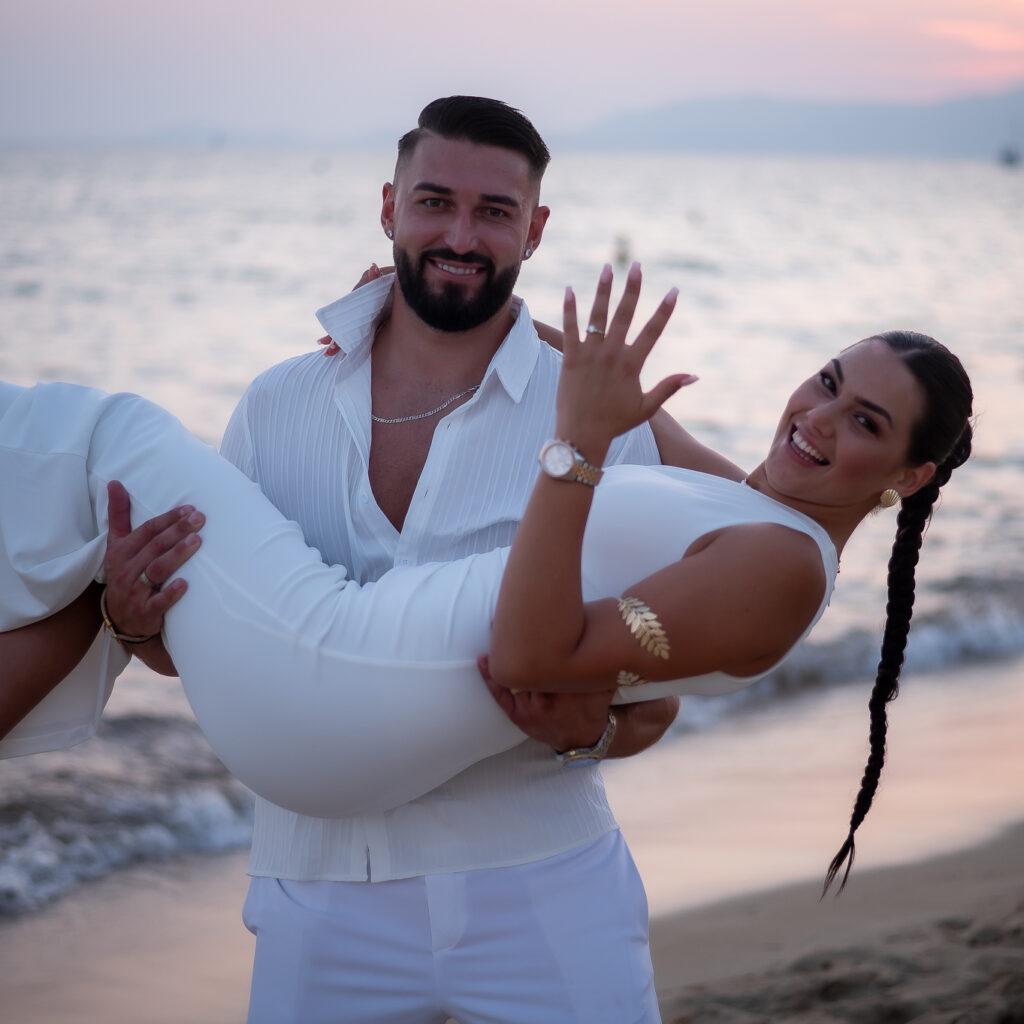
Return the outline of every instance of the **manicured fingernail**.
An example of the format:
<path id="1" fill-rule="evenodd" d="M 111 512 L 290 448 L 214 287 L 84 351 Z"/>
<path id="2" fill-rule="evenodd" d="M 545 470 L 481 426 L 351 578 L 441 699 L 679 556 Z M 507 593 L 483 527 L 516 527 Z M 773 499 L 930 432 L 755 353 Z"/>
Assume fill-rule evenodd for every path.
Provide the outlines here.
<path id="1" fill-rule="evenodd" d="M 611 264 L 607 263 L 602 267 L 600 278 L 600 282 L 605 283 L 611 280 L 613 273 Z"/>
<path id="2" fill-rule="evenodd" d="M 205 518 L 201 512 L 193 511 L 191 515 L 188 518 L 189 525 L 196 526 L 201 526 L 205 520 Z"/>
<path id="3" fill-rule="evenodd" d="M 633 276 L 641 272 L 641 266 L 638 261 L 634 261 L 631 265 L 629 271 L 630 276 Z"/>
<path id="4" fill-rule="evenodd" d="M 178 511 L 181 516 L 185 516 L 189 514 L 194 511 L 194 507 L 190 505 L 185 505 L 180 507 Z"/>
<path id="5" fill-rule="evenodd" d="M 671 303 L 675 303 L 678 297 L 679 293 L 679 287 L 674 287 L 667 293 L 665 301 Z"/>
<path id="6" fill-rule="evenodd" d="M 574 298 L 574 294 L 573 290 L 571 286 L 567 286 L 565 290 L 565 299 L 566 301 L 570 300 Z"/>
<path id="7" fill-rule="evenodd" d="M 678 385 L 680 388 L 696 382 L 700 379 L 699 376 L 692 374 L 685 374 L 680 380 Z"/>

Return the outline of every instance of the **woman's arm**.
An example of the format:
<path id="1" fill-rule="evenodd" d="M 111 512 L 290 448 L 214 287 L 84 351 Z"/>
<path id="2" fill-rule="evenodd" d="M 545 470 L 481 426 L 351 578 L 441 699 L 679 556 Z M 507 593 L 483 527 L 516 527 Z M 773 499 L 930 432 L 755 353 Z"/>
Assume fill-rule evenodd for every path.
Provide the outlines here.
<path id="1" fill-rule="evenodd" d="M 0 678 L 0 738 L 8 733 L 74 669 L 90 647 L 102 622 L 99 606 L 100 585 L 92 584 L 77 599 L 60 611 L 38 622 L 0 634 L 0 664 L 3 668 Z"/>
<path id="2" fill-rule="evenodd" d="M 490 669 L 500 684 L 528 690 L 544 679 L 544 689 L 571 690 L 615 685 L 621 670 L 652 680 L 670 679 L 722 670 L 738 676 L 751 675 L 772 664 L 800 636 L 820 604 L 825 580 L 816 543 L 805 535 L 774 524 L 756 524 L 720 531 L 694 544 L 686 557 L 630 588 L 628 592 L 649 607 L 665 629 L 668 650 L 646 650 L 632 634 L 615 598 L 583 604 L 580 565 L 583 536 L 594 488 L 541 475 L 515 540 L 503 579 L 494 626 Z M 638 424 L 685 380 L 669 377 L 646 396 L 639 388 L 639 370 L 672 312 L 672 296 L 665 300 L 631 346 L 624 343 L 639 293 L 640 273 L 633 269 L 608 331 L 579 342 L 573 297 L 566 296 L 566 357 L 558 397 L 557 435 L 572 439 L 588 462 L 601 464 L 613 436 Z M 590 322 L 601 329 L 606 321 L 611 278 L 603 274 Z"/>

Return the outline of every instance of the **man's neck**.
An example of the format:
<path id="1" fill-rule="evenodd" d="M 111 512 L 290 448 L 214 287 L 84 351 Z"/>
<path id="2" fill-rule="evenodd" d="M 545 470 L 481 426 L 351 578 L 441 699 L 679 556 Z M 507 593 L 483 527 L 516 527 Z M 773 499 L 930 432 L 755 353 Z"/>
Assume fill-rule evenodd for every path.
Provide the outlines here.
<path id="1" fill-rule="evenodd" d="M 428 387 L 450 387 L 455 390 L 480 382 L 490 362 L 515 322 L 511 298 L 497 314 L 485 323 L 468 331 L 452 332 L 434 329 L 422 321 L 408 306 L 396 284 L 390 315 L 379 328 L 373 344 L 373 372 L 376 377 L 396 382 L 400 378 L 408 388 L 416 383 Z"/>

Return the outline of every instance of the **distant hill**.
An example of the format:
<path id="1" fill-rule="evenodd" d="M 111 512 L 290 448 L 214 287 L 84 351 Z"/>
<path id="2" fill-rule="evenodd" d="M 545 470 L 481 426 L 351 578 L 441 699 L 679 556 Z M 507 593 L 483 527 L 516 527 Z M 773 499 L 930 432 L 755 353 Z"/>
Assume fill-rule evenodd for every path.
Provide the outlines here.
<path id="1" fill-rule="evenodd" d="M 969 157 L 995 157 L 1007 146 L 1024 152 L 1024 87 L 1003 94 L 960 98 L 921 104 L 876 102 L 819 102 L 752 97 L 695 99 L 609 117 L 576 134 L 563 136 L 556 141 L 557 148 L 741 153 L 820 154 Z"/>

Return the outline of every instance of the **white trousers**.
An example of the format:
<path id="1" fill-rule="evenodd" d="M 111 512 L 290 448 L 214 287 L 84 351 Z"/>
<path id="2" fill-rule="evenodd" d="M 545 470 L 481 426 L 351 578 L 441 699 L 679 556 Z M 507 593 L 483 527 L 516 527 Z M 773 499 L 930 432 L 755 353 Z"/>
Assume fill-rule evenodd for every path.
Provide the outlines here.
<path id="1" fill-rule="evenodd" d="M 243 913 L 245 924 L 257 937 L 248 1024 L 443 1024 L 450 1016 L 462 1024 L 656 1024 L 660 1022 L 649 950 L 646 895 L 625 841 L 617 830 L 583 847 L 533 863 L 380 882 L 300 882 L 254 877 Z"/>

